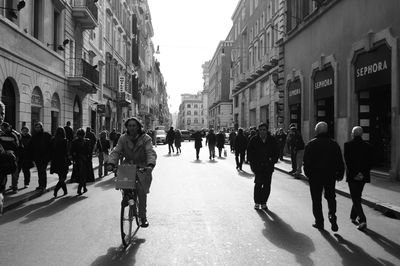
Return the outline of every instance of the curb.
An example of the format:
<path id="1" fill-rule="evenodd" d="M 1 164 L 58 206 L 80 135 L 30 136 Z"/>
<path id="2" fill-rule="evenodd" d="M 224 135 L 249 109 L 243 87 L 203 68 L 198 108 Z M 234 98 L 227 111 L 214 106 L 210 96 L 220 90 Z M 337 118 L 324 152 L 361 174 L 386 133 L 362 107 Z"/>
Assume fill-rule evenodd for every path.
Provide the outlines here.
<path id="1" fill-rule="evenodd" d="M 22 198 L 19 200 L 13 203 L 3 207 L 3 214 L 8 211 L 13 209 L 29 201 L 39 197 L 44 194 L 53 190 L 55 189 L 56 183 L 48 187 L 43 191 L 42 192 L 38 191 L 34 191 L 27 193 L 27 196 Z M 99 165 L 95 166 L 93 168 L 94 172 L 97 168 L 98 170 Z M 96 180 L 103 179 L 98 177 L 94 179 L 96 183 Z"/>
<path id="2" fill-rule="evenodd" d="M 390 218 L 393 218 L 400 219 L 400 207 L 384 202 L 380 202 L 375 199 L 366 196 L 362 196 L 362 203 L 367 206 L 372 208 L 380 212 L 386 216 Z M 336 193 L 340 195 L 344 196 L 348 198 L 352 198 L 349 192 L 341 190 L 337 188 L 335 188 Z M 287 174 L 292 176 L 289 172 L 289 171 L 283 169 L 275 166 L 274 168 L 279 171 Z M 300 179 L 303 180 L 309 180 L 304 176 L 302 175 Z"/>

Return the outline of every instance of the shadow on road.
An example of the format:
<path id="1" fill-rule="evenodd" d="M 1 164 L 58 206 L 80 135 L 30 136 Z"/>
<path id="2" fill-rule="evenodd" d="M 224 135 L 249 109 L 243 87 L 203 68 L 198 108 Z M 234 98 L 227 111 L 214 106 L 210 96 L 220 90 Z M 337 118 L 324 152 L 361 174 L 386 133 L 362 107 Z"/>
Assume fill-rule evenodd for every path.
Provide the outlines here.
<path id="1" fill-rule="evenodd" d="M 120 266 L 127 265 L 135 265 L 136 260 L 135 256 L 141 244 L 145 243 L 145 239 L 139 239 L 135 238 L 134 240 L 133 238 L 133 243 L 129 247 L 125 249 L 122 245 L 118 247 L 109 248 L 106 254 L 97 258 L 91 265 L 92 266 L 103 266 L 116 265 Z"/>
<path id="2" fill-rule="evenodd" d="M 340 234 L 335 233 L 336 240 L 328 231 L 321 231 L 322 236 L 326 239 L 331 246 L 338 252 L 342 259 L 342 265 L 347 265 L 351 266 L 358 265 L 395 265 L 391 263 L 381 259 L 376 259 L 366 252 L 360 247 L 342 237 Z"/>
<path id="3" fill-rule="evenodd" d="M 297 263 L 301 265 L 314 265 L 314 263 L 310 257 L 310 255 L 315 249 L 313 242 L 307 235 L 300 233 L 296 231 L 288 224 L 283 221 L 278 215 L 273 212 L 269 211 L 261 211 L 261 210 L 257 212 L 261 218 L 265 221 L 265 229 L 263 229 L 263 233 L 266 238 L 272 243 L 278 247 L 286 250 L 291 253 L 295 255 Z"/>
<path id="4" fill-rule="evenodd" d="M 238 174 L 243 177 L 251 179 L 252 178 L 255 176 L 254 174 L 247 172 L 243 170 L 242 171 L 238 171 Z"/>
<path id="5" fill-rule="evenodd" d="M 191 162 L 193 163 L 202 164 L 203 162 L 203 161 L 199 159 L 200 160 L 195 160 Z"/>
<path id="6" fill-rule="evenodd" d="M 367 229 L 365 233 L 368 236 L 374 241 L 381 246 L 386 251 L 398 259 L 400 259 L 400 245 L 383 236 L 376 232 L 370 229 Z"/>
<path id="7" fill-rule="evenodd" d="M 69 196 L 71 197 L 66 197 L 60 198 L 56 201 L 54 197 L 46 202 L 48 202 L 48 204 L 42 208 L 40 208 L 24 216 L 25 220 L 21 221 L 22 224 L 26 224 L 34 221 L 40 218 L 49 217 L 50 217 L 64 210 L 73 204 L 74 204 L 78 202 L 87 198 L 88 197 L 82 196 Z"/>
<path id="8" fill-rule="evenodd" d="M 94 185 L 94 187 L 100 187 L 104 190 L 115 189 L 115 185 L 114 176 L 111 177 L 107 179 L 105 179 L 99 182 L 96 182 Z"/>
<path id="9" fill-rule="evenodd" d="M 212 163 L 215 164 L 213 163 L 218 163 L 218 160 L 217 162 L 214 158 L 214 160 L 210 160 L 207 162 Z"/>

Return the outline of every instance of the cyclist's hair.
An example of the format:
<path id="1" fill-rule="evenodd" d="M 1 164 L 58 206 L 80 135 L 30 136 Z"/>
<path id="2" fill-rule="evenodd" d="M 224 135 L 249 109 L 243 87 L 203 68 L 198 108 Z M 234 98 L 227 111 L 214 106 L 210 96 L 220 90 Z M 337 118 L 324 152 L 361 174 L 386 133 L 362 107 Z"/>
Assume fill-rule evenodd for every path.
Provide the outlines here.
<path id="1" fill-rule="evenodd" d="M 139 134 L 142 134 L 143 132 L 143 125 L 138 118 L 134 117 L 131 117 L 127 119 L 124 124 L 126 129 L 127 127 L 129 122 L 131 121 L 135 121 L 139 126 Z M 128 134 L 128 131 L 127 132 Z"/>

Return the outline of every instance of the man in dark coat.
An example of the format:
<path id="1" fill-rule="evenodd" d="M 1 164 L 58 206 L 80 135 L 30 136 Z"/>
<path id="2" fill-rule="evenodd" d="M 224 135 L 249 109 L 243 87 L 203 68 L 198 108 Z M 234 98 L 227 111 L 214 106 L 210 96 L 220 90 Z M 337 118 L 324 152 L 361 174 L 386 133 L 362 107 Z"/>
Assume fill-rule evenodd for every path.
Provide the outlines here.
<path id="1" fill-rule="evenodd" d="M 196 131 L 198 132 L 193 133 L 191 137 L 195 140 L 196 159 L 199 160 L 199 154 L 200 150 L 202 147 L 202 135 L 200 131 Z"/>
<path id="2" fill-rule="evenodd" d="M 213 129 L 210 129 L 209 132 L 206 137 L 206 147 L 208 144 L 209 150 L 209 158 L 210 160 L 215 158 L 215 150 L 216 140 L 216 136 Z"/>
<path id="3" fill-rule="evenodd" d="M 293 171 L 289 172 L 294 174 L 296 178 L 300 178 L 300 176 L 302 172 L 302 164 L 304 153 L 304 147 L 305 145 L 302 137 L 300 132 L 297 128 L 293 123 L 290 127 L 290 129 L 289 133 L 287 137 L 287 143 L 291 156 L 292 170 Z"/>
<path id="4" fill-rule="evenodd" d="M 313 214 L 315 218 L 315 222 L 314 227 L 320 230 L 324 230 L 324 219 L 322 209 L 322 191 L 328 203 L 328 207 L 329 211 L 328 216 L 331 226 L 332 231 L 336 232 L 338 229 L 336 213 L 335 182 L 343 179 L 344 171 L 344 164 L 340 147 L 334 140 L 329 138 L 328 133 L 328 125 L 324 122 L 318 122 L 315 128 L 316 137 L 309 142 L 305 147 L 304 160 L 304 167 L 305 173 L 309 180 L 312 203 Z"/>
<path id="5" fill-rule="evenodd" d="M 109 135 L 110 145 L 111 143 L 111 149 L 116 146 L 117 143 L 115 141 L 117 133 L 115 128 L 114 127 Z"/>
<path id="6" fill-rule="evenodd" d="M 219 131 L 217 135 L 216 136 L 216 145 L 218 149 L 218 153 L 220 158 L 222 157 L 222 149 L 224 149 L 225 137 L 225 135 L 223 131 Z"/>
<path id="7" fill-rule="evenodd" d="M 72 128 L 71 127 L 71 123 L 72 122 L 68 121 L 67 120 L 66 125 L 64 128 L 66 136 L 66 140 L 67 138 L 68 142 L 72 142 L 72 141 L 74 138 L 74 133 Z"/>
<path id="8" fill-rule="evenodd" d="M 29 169 L 34 167 L 34 165 L 28 149 L 31 141 L 32 136 L 29 132 L 29 128 L 25 126 L 24 125 L 21 129 L 21 152 L 18 164 L 18 169 L 19 173 L 22 170 L 24 177 L 24 188 L 25 188 L 29 187 L 31 174 Z"/>
<path id="9" fill-rule="evenodd" d="M 234 146 L 235 156 L 236 165 L 236 169 L 241 170 L 242 170 L 242 167 L 244 159 L 248 141 L 246 137 L 244 136 L 243 129 L 239 127 L 238 134 L 235 138 Z"/>
<path id="10" fill-rule="evenodd" d="M 229 139 L 230 147 L 231 152 L 234 152 L 235 150 L 235 148 L 234 148 L 236 136 L 237 136 L 234 130 L 232 128 L 232 130 L 229 135 Z"/>
<path id="11" fill-rule="evenodd" d="M 373 150 L 371 145 L 362 139 L 363 129 L 359 126 L 357 126 L 352 129 L 352 140 L 344 144 L 344 156 L 347 168 L 346 174 L 346 180 L 348 184 L 353 204 L 350 215 L 350 218 L 353 223 L 358 225 L 358 230 L 365 230 L 367 226 L 366 218 L 362 208 L 362 194 L 365 184 L 370 182 L 370 173 L 373 163 Z"/>
<path id="12" fill-rule="evenodd" d="M 20 135 L 19 133 L 12 129 L 11 124 L 10 126 L 8 122 L 3 122 L 1 126 L 0 137 L 0 143 L 5 151 L 8 151 L 13 153 L 15 157 L 16 164 L 19 160 L 21 150 Z M 12 183 L 10 188 L 12 189 L 13 193 L 17 193 L 18 191 L 18 185 L 19 173 L 18 169 L 15 169 L 15 171 L 12 175 Z"/>
<path id="13" fill-rule="evenodd" d="M 38 170 L 39 184 L 36 190 L 40 190 L 45 191 L 47 184 L 47 176 L 46 169 L 47 171 L 47 166 L 51 158 L 51 139 L 52 139 L 51 135 L 43 130 L 43 125 L 41 122 L 37 122 L 34 127 L 34 132 L 29 146 L 29 150 L 32 158 Z"/>
<path id="14" fill-rule="evenodd" d="M 175 134 L 174 129 L 173 127 L 170 127 L 170 129 L 167 133 L 166 138 L 166 140 L 168 144 L 169 153 L 167 154 L 171 154 L 171 148 L 173 153 L 174 152 L 174 148 L 173 146 L 175 138 Z"/>
<path id="15" fill-rule="evenodd" d="M 283 160 L 283 158 L 284 148 L 286 144 L 286 140 L 287 136 L 284 131 L 283 128 L 279 128 L 276 133 L 275 137 L 277 141 L 279 150 L 279 158 L 282 162 Z"/>
<path id="16" fill-rule="evenodd" d="M 268 125 L 265 123 L 261 123 L 258 128 L 259 133 L 251 138 L 247 147 L 248 161 L 249 159 L 251 170 L 255 173 L 254 199 L 255 205 L 254 207 L 257 211 L 260 207 L 265 210 L 268 210 L 267 203 L 271 189 L 271 184 L 272 174 L 274 170 L 274 165 L 278 159 L 278 147 L 275 139 L 268 130 Z"/>

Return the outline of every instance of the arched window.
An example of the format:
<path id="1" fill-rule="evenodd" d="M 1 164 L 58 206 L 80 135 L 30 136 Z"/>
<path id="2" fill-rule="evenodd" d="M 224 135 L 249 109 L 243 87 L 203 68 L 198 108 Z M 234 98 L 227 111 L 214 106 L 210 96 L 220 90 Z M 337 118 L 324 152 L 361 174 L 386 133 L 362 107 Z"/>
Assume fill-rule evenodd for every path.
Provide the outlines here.
<path id="1" fill-rule="evenodd" d="M 31 128 L 33 129 L 36 122 L 42 121 L 43 107 L 43 98 L 42 93 L 40 88 L 36 86 L 33 90 L 32 92 L 31 99 Z"/>
<path id="2" fill-rule="evenodd" d="M 198 105 L 196 104 L 194 104 L 194 108 L 198 108 Z"/>
<path id="3" fill-rule="evenodd" d="M 191 111 L 187 111 L 187 115 L 191 115 Z"/>
<path id="4" fill-rule="evenodd" d="M 198 111 L 194 111 L 194 115 L 198 115 Z"/>
<path id="5" fill-rule="evenodd" d="M 191 119 L 189 117 L 187 120 L 187 125 L 190 125 L 191 123 Z"/>
<path id="6" fill-rule="evenodd" d="M 198 124 L 198 119 L 196 117 L 194 120 L 194 124 Z"/>
<path id="7" fill-rule="evenodd" d="M 187 108 L 191 108 L 191 104 L 187 104 Z"/>

